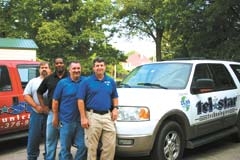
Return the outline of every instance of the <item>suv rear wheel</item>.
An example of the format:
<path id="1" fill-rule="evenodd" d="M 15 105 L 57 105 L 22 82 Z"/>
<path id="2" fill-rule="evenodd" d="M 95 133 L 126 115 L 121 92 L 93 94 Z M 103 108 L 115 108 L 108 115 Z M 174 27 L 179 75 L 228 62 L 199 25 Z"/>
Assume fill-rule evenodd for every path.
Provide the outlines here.
<path id="1" fill-rule="evenodd" d="M 178 160 L 182 159 L 183 152 L 184 148 L 184 135 L 182 130 L 180 126 L 177 122 L 173 121 L 168 121 L 170 122 L 165 123 L 163 127 L 161 128 L 153 151 L 152 158 L 154 160 Z"/>

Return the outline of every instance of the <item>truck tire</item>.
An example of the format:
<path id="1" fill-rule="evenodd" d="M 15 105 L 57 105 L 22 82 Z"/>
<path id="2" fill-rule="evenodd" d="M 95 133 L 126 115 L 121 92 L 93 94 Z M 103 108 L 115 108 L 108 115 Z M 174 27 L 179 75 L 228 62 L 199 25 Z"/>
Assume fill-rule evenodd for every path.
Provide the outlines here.
<path id="1" fill-rule="evenodd" d="M 165 123 L 163 127 L 160 128 L 158 136 L 156 139 L 157 140 L 154 147 L 152 155 L 152 159 L 155 160 L 181 160 L 183 155 L 184 147 L 184 135 L 182 130 L 180 126 L 177 122 L 173 121 L 168 121 L 170 122 Z"/>

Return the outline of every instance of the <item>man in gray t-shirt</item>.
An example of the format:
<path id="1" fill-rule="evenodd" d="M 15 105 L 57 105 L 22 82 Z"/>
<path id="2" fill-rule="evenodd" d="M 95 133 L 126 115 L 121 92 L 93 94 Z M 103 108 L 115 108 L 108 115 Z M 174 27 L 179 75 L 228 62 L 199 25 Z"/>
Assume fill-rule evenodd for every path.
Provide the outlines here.
<path id="1" fill-rule="evenodd" d="M 40 104 L 37 95 L 37 90 L 43 79 L 50 74 L 50 70 L 49 65 L 47 62 L 42 62 L 41 61 L 39 70 L 40 76 L 32 79 L 29 81 L 23 93 L 25 101 L 31 106 L 33 110 L 32 110 L 30 115 L 29 130 L 28 136 L 27 151 L 27 159 L 30 160 L 34 160 L 38 158 L 40 150 L 39 149 L 40 144 L 42 139 L 41 138 L 41 137 L 45 138 L 46 128 L 46 124 L 48 109 L 48 107 L 44 106 L 40 106 Z M 45 93 L 46 94 L 45 98 L 45 102 L 47 102 L 47 94 Z"/>

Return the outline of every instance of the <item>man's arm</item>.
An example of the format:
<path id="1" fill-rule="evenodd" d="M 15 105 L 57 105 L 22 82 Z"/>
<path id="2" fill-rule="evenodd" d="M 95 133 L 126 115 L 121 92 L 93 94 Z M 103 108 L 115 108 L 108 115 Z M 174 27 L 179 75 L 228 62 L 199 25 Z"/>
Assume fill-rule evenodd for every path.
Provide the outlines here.
<path id="1" fill-rule="evenodd" d="M 89 123 L 86 115 L 85 109 L 85 105 L 83 100 L 82 99 L 78 99 L 77 101 L 78 105 L 78 109 L 80 113 L 81 120 L 81 124 L 83 128 L 88 128 L 89 127 Z"/>
<path id="2" fill-rule="evenodd" d="M 36 104 L 31 95 L 27 94 L 25 96 L 24 94 L 24 99 L 31 107 L 32 105 L 32 109 L 33 108 L 39 113 L 43 113 L 44 111 L 40 105 Z"/>
<path id="3" fill-rule="evenodd" d="M 52 122 L 54 127 L 57 128 L 59 125 L 58 112 L 59 114 L 59 104 L 58 100 L 54 99 L 52 101 L 52 105 L 53 117 L 53 121 Z"/>
<path id="4" fill-rule="evenodd" d="M 113 89 L 114 87 L 113 92 L 111 96 L 112 98 L 112 108 L 113 106 L 112 111 L 111 117 L 113 121 L 117 120 L 118 116 L 118 95 L 115 81 L 112 81 Z"/>
<path id="5" fill-rule="evenodd" d="M 113 121 L 117 120 L 118 116 L 118 98 L 113 98 L 112 101 L 113 106 L 112 113 L 112 119 Z"/>
<path id="6" fill-rule="evenodd" d="M 37 94 L 37 96 L 39 100 L 40 105 L 43 106 L 44 106 L 44 104 L 43 95 L 39 94 Z"/>
<path id="7" fill-rule="evenodd" d="M 29 81 L 24 90 L 23 94 L 25 102 L 29 104 L 36 112 L 41 113 L 48 113 L 48 108 L 42 107 L 37 103 L 35 101 L 33 98 L 32 92 L 37 92 L 34 90 L 32 90 L 32 86 L 35 85 L 34 82 L 33 78 L 32 80 Z"/>
<path id="8" fill-rule="evenodd" d="M 46 77 L 41 83 L 37 91 L 37 95 L 40 105 L 43 106 L 45 105 L 44 102 L 43 94 L 47 91 L 46 81 Z"/>
<path id="9" fill-rule="evenodd" d="M 115 109 L 118 105 L 118 98 L 113 98 L 112 101 L 113 107 L 115 107 Z"/>

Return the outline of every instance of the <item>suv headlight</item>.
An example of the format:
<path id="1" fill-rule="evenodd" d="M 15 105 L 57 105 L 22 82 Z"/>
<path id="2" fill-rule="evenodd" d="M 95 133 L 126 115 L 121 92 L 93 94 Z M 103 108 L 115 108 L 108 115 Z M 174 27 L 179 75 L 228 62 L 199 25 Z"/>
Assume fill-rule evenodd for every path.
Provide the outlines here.
<path id="1" fill-rule="evenodd" d="M 119 106 L 118 115 L 118 119 L 116 120 L 121 121 L 146 121 L 150 120 L 150 112 L 148 107 L 133 106 L 129 107 L 123 106 Z"/>

